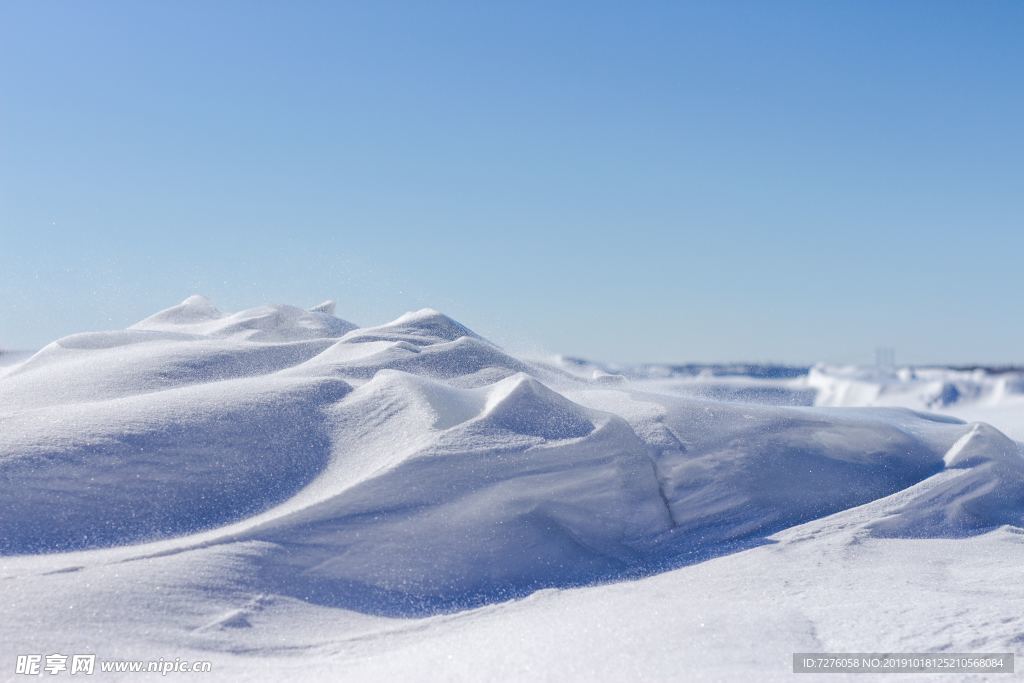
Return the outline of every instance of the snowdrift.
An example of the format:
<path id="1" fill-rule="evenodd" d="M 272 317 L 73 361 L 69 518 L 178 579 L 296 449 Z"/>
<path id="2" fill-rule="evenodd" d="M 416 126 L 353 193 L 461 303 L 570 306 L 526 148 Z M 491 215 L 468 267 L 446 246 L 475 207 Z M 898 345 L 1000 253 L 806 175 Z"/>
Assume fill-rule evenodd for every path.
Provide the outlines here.
<path id="1" fill-rule="evenodd" d="M 806 384 L 817 392 L 817 405 L 839 406 L 894 405 L 939 410 L 957 405 L 976 403 L 994 405 L 1008 401 L 1024 401 L 1024 373 L 1013 369 L 992 369 L 914 368 L 910 367 L 886 369 L 874 367 L 848 366 L 833 366 L 820 364 L 810 368 Z"/>
<path id="2" fill-rule="evenodd" d="M 989 426 L 907 410 L 754 405 L 657 392 L 654 384 L 607 372 L 587 372 L 516 358 L 449 317 L 430 309 L 407 314 L 383 326 L 360 328 L 334 316 L 332 301 L 307 310 L 273 305 L 227 315 L 201 297 L 192 297 L 123 331 L 76 335 L 56 341 L 0 376 L 0 554 L 19 555 L 134 546 L 138 556 L 216 548 L 236 554 L 246 569 L 235 574 L 239 589 L 383 614 L 427 614 L 502 600 L 546 587 L 577 585 L 654 572 L 770 540 L 777 531 L 899 494 L 900 506 L 865 525 L 865 532 L 884 537 L 960 536 L 1024 522 L 1024 462 L 1019 445 Z"/>

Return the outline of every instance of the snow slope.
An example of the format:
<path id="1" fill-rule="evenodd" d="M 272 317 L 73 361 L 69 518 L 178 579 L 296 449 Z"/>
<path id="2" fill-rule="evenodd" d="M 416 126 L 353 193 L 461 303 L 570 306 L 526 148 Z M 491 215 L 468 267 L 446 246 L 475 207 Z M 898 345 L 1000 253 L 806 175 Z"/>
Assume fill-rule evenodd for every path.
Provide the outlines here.
<path id="1" fill-rule="evenodd" d="M 213 660 L 221 677 L 261 679 L 300 670 L 328 678 L 342 668 L 366 678 L 462 678 L 673 676 L 673 662 L 690 661 L 697 676 L 738 677 L 758 669 L 779 674 L 791 651 L 851 643 L 850 633 L 794 591 L 789 575 L 815 590 L 817 552 L 826 571 L 908 571 L 904 556 L 942 555 L 938 548 L 999 548 L 1000 557 L 1019 557 L 1024 513 L 1024 459 L 1019 445 L 991 426 L 900 408 L 834 408 L 711 400 L 620 375 L 516 358 L 452 319 L 428 308 L 364 329 L 335 317 L 331 301 L 308 310 L 274 305 L 226 315 L 202 297 L 192 297 L 123 331 L 75 335 L 57 341 L 0 375 L 0 580 L 3 584 L 0 662 L 44 649 L 98 652 L 101 658 L 181 656 Z M 735 613 L 736 596 L 756 594 L 761 580 L 781 591 L 772 599 L 760 594 L 768 630 Z M 914 638 L 918 624 L 908 621 L 905 630 L 869 649 L 948 644 Z M 985 644 L 1019 647 L 1012 618 L 983 633 Z M 671 645 L 657 630 L 668 625 L 692 640 L 683 649 L 655 655 L 647 650 Z M 694 630 L 701 610 L 714 615 L 718 629 Z M 886 581 L 870 575 L 859 588 L 879 592 Z M 728 654 L 723 642 L 766 641 Z M 524 658 L 533 646 L 549 652 L 530 664 Z M 559 637 L 550 624 L 560 617 L 571 631 Z M 722 656 L 700 664 L 712 644 Z M 587 661 L 583 652 L 599 645 L 602 655 Z M 810 382 L 797 376 L 755 381 Z M 976 647 L 959 635 L 949 646 Z M 998 575 L 1005 567 L 992 561 L 985 570 Z M 438 662 L 437 651 L 458 653 Z"/>

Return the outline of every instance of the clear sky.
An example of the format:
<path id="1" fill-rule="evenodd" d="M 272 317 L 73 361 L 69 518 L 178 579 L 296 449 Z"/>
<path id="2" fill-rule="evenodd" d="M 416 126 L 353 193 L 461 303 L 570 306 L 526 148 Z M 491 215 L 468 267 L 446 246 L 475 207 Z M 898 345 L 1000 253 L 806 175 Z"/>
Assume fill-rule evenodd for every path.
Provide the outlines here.
<path id="1" fill-rule="evenodd" d="M 547 350 L 621 361 L 750 360 L 870 362 L 876 345 L 895 346 L 898 361 L 1024 361 L 1024 2 L 816 2 L 255 2 L 62 2 L 5 0 L 0 15 L 0 346 L 30 349 L 70 332 L 121 327 L 199 291 L 229 310 L 270 302 L 310 305 L 335 297 L 340 315 L 360 324 L 381 323 L 409 309 L 431 305 L 517 350 Z"/>

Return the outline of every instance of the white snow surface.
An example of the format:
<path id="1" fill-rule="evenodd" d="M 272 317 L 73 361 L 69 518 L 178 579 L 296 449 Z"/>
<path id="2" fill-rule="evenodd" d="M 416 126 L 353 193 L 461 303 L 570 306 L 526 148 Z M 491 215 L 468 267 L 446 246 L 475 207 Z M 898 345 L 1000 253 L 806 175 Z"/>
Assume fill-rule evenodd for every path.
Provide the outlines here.
<path id="1" fill-rule="evenodd" d="M 795 651 L 1024 651 L 1024 453 L 1024 381 L 1016 374 L 815 367 L 805 373 L 674 376 L 666 372 L 627 373 L 585 364 L 517 358 L 437 310 L 412 311 L 385 325 L 362 328 L 336 317 L 332 300 L 314 307 L 266 306 L 228 315 L 195 295 L 122 331 L 71 335 L 0 370 L 0 663 L 0 677 L 13 679 L 16 654 L 95 653 L 101 658 L 211 660 L 216 680 L 344 679 L 359 680 L 775 680 L 787 678 Z"/>

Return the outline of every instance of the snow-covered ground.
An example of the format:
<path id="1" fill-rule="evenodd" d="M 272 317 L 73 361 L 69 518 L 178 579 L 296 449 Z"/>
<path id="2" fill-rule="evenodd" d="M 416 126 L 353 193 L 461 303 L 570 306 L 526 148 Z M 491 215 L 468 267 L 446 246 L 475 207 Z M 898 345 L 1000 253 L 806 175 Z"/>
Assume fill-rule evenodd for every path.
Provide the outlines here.
<path id="1" fill-rule="evenodd" d="M 225 315 L 202 297 L 192 297 L 123 331 L 72 335 L 0 369 L 0 667 L 14 681 L 17 654 L 96 653 L 99 659 L 209 660 L 215 679 L 442 680 L 776 680 L 790 677 L 793 652 L 1024 652 L 1024 456 L 1024 379 L 1013 372 L 816 367 L 712 366 L 617 368 L 576 360 L 518 358 L 433 309 L 409 313 L 383 326 L 361 328 L 335 316 L 330 301 L 308 310 L 273 305 Z"/>

